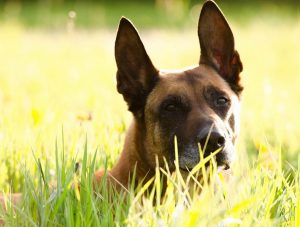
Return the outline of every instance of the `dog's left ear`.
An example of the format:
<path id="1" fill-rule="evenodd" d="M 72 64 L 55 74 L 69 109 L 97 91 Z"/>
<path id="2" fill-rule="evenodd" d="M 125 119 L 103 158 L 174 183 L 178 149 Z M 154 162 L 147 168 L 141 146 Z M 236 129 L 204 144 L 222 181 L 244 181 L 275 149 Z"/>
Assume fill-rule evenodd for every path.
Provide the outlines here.
<path id="1" fill-rule="evenodd" d="M 129 110 L 135 114 L 137 114 L 144 107 L 146 100 L 147 96 L 151 91 L 155 85 L 155 84 L 158 79 L 158 72 L 152 63 L 149 57 L 139 36 L 137 31 L 131 22 L 125 18 L 121 18 L 117 34 L 115 45 L 115 57 L 118 71 L 117 72 L 117 88 L 118 92 L 122 94 L 129 107 Z"/>
<path id="2" fill-rule="evenodd" d="M 198 34 L 200 43 L 201 51 L 200 64 L 206 64 L 211 66 L 216 69 L 219 74 L 226 80 L 234 91 L 239 94 L 243 88 L 239 83 L 240 79 L 239 73 L 242 71 L 243 67 L 238 53 L 234 47 L 234 37 L 232 32 L 223 14 L 216 4 L 212 1 L 206 1 L 203 6 L 201 12 L 198 25 Z"/>

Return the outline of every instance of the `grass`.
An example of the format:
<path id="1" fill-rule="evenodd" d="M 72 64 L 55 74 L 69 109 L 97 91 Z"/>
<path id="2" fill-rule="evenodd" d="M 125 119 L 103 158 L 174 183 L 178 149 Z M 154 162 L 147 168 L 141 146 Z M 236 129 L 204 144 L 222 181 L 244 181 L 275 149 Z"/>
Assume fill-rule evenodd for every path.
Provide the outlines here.
<path id="1" fill-rule="evenodd" d="M 202 193 L 193 193 L 181 179 L 179 174 L 168 174 L 157 170 L 157 174 L 163 175 L 167 178 L 168 188 L 164 197 L 154 196 L 160 189 L 158 177 L 154 179 L 155 188 L 146 198 L 139 193 L 143 188 L 135 192 L 131 190 L 128 196 L 116 194 L 111 198 L 104 183 L 94 196 L 91 187 L 91 179 L 94 169 L 110 167 L 115 163 L 122 148 L 125 131 L 129 124 L 131 117 L 122 98 L 115 90 L 115 66 L 113 52 L 115 34 L 111 29 L 89 30 L 28 30 L 23 25 L 16 22 L 4 23 L 0 26 L 0 41 L 1 45 L 0 62 L 0 185 L 1 191 L 22 191 L 24 195 L 24 202 L 7 213 L 5 219 L 8 226 L 46 226 L 50 225 L 73 226 L 134 226 L 138 225 L 155 226 L 210 225 L 275 226 L 300 226 L 300 208 L 299 175 L 300 125 L 298 104 L 300 96 L 298 71 L 300 55 L 298 40 L 300 33 L 300 23 L 298 19 L 283 18 L 280 21 L 266 18 L 255 17 L 245 25 L 233 20 L 231 22 L 236 39 L 236 47 L 239 51 L 244 64 L 243 81 L 245 88 L 242 100 L 241 127 L 241 134 L 237 148 L 238 158 L 233 167 L 234 177 L 228 181 L 219 176 L 219 187 L 215 188 L 211 183 L 202 187 Z M 141 31 L 141 35 L 149 54 L 158 68 L 178 68 L 198 63 L 199 49 L 196 34 L 196 20 L 190 26 L 180 31 L 164 29 L 150 29 Z M 74 187 L 78 179 L 81 181 L 80 196 Z M 80 173 L 74 171 L 77 162 L 82 164 Z M 0 211 L 0 217 L 5 214 Z M 157 198 L 156 205 L 152 204 Z"/>

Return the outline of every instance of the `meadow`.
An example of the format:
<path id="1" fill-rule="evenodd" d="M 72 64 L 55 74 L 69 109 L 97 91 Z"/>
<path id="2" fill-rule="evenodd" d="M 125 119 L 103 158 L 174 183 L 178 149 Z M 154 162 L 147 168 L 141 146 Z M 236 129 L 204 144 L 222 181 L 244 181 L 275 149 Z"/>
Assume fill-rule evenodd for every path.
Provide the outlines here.
<path id="1" fill-rule="evenodd" d="M 295 14 L 283 13 L 265 10 L 264 13 L 253 14 L 241 22 L 238 16 L 228 17 L 235 36 L 236 48 L 240 53 L 244 68 L 242 79 L 245 88 L 242 99 L 241 132 L 237 148 L 237 159 L 233 167 L 234 177 L 229 181 L 220 180 L 221 187 L 216 190 L 212 185 L 204 184 L 201 193 L 192 193 L 179 175 L 168 174 L 168 188 L 165 197 L 153 196 L 160 188 L 158 177 L 154 179 L 156 188 L 149 196 L 142 195 L 143 188 L 137 191 L 130 190 L 129 196 L 115 194 L 113 204 L 104 184 L 94 196 L 92 190 L 92 172 L 98 168 L 109 168 L 115 163 L 122 148 L 125 133 L 131 119 L 122 97 L 116 91 L 114 52 L 115 32 L 119 18 L 115 18 L 115 25 L 84 28 L 66 20 L 65 27 L 57 29 L 49 29 L 25 25 L 16 20 L 3 20 L 0 24 L 0 186 L 0 192 L 23 192 L 25 201 L 17 207 L 12 206 L 7 198 L 8 212 L 0 211 L 0 215 L 8 226 L 180 226 L 184 224 L 188 226 L 300 226 L 300 140 L 299 101 L 300 17 Z M 140 35 L 155 66 L 159 68 L 179 68 L 198 64 L 200 53 L 196 29 L 198 15 L 178 27 L 160 26 L 150 26 L 140 27 Z M 82 190 L 78 191 L 71 186 L 80 182 Z M 77 162 L 81 163 L 80 171 L 74 171 Z M 230 16 L 231 10 L 229 6 L 223 11 Z M 157 170 L 157 174 L 166 174 Z"/>

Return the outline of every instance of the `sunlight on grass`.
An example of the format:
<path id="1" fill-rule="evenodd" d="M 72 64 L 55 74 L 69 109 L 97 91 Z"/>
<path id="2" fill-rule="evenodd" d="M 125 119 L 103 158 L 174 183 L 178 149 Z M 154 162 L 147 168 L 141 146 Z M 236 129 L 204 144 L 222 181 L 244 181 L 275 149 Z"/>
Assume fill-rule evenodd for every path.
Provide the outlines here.
<path id="1" fill-rule="evenodd" d="M 234 177 L 224 181 L 222 174 L 214 184 L 203 184 L 195 181 L 195 177 L 190 176 L 188 181 L 196 183 L 189 187 L 178 172 L 173 174 L 157 169 L 155 178 L 139 192 L 130 191 L 130 196 L 116 194 L 111 206 L 111 199 L 104 184 L 95 195 L 92 191 L 92 173 L 95 168 L 111 167 L 116 160 L 122 148 L 125 131 L 130 121 L 130 115 L 125 104 L 115 88 L 115 80 L 114 45 L 115 33 L 107 30 L 93 30 L 68 32 L 62 31 L 51 32 L 35 30 L 27 30 L 16 24 L 3 24 L 0 29 L 1 52 L 0 57 L 0 144 L 0 191 L 23 191 L 25 196 L 22 208 L 11 208 L 7 216 L 7 223 L 16 225 L 21 224 L 44 226 L 51 220 L 50 225 L 115 225 L 178 226 L 187 225 L 191 226 L 238 225 L 248 226 L 299 225 L 300 221 L 299 148 L 300 125 L 298 104 L 300 97 L 298 69 L 299 70 L 300 49 L 298 40 L 300 35 L 300 21 L 290 24 L 278 24 L 275 29 L 271 22 L 255 21 L 244 27 L 233 23 L 233 28 L 236 38 L 236 44 L 244 65 L 244 71 L 242 75 L 245 91 L 242 98 L 241 135 L 238 147 L 238 157 L 233 167 Z M 179 68 L 198 63 L 200 53 L 196 30 L 185 29 L 179 32 L 175 30 L 145 30 L 140 32 L 146 48 L 154 63 L 159 68 Z M 166 177 L 167 188 L 164 197 L 160 197 L 161 184 L 160 179 L 162 175 Z M 156 186 L 147 198 L 143 193 L 152 182 Z M 74 166 L 81 161 L 82 166 L 80 175 L 74 175 Z M 78 178 L 81 182 L 81 191 L 75 190 Z M 56 181 L 55 190 L 49 186 Z M 193 187 L 198 189 L 193 192 L 188 189 Z M 202 162 L 197 168 L 201 171 Z"/>

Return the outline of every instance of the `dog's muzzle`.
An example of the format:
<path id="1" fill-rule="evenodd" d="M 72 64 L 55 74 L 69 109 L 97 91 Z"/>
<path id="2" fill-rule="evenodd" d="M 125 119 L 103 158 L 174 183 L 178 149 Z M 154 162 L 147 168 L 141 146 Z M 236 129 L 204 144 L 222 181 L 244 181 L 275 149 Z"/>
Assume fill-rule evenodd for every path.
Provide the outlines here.
<path id="1" fill-rule="evenodd" d="M 216 130 L 213 130 L 213 131 L 206 133 L 205 132 L 201 134 L 200 135 L 199 141 L 203 152 L 205 157 L 218 150 L 220 151 L 217 154 L 215 159 L 218 167 L 222 167 L 225 169 L 229 169 L 230 167 L 231 162 L 230 153 L 234 151 L 230 151 L 230 147 L 227 145 L 227 141 L 226 140 L 225 135 Z"/>
<path id="2" fill-rule="evenodd" d="M 203 129 L 198 135 L 193 145 L 189 145 L 187 149 L 185 149 L 179 156 L 179 165 L 181 169 L 186 170 L 190 170 L 198 164 L 200 160 L 200 153 L 199 149 L 198 144 L 200 144 L 203 154 L 204 158 L 208 156 L 215 151 L 219 150 L 215 157 L 215 160 L 217 164 L 218 169 L 225 169 L 225 170 L 229 169 L 233 159 L 234 148 L 231 141 L 228 141 L 224 135 L 216 129 L 211 130 L 209 129 Z"/>

